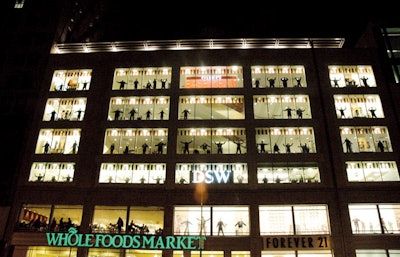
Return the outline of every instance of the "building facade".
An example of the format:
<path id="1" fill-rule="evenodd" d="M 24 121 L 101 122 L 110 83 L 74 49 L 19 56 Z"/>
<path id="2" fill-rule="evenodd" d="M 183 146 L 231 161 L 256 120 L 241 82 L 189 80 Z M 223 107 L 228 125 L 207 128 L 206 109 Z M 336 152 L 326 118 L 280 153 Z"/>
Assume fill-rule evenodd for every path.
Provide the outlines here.
<path id="1" fill-rule="evenodd" d="M 12 12 L 2 7 L 5 19 L 15 18 L 5 37 L 8 48 L 18 50 L 5 52 L 1 80 L 3 119 L 11 121 L 4 135 L 28 131 L 26 136 L 2 136 L 8 148 L 2 154 L 5 164 L 1 205 L 2 256 L 24 257 L 55 256 L 126 256 L 289 257 L 329 257 L 333 256 L 372 257 L 400 256 L 399 150 L 398 65 L 396 55 L 398 30 L 391 25 L 376 32 L 391 39 L 379 43 L 371 33 L 355 48 L 343 48 L 343 38 L 316 38 L 168 40 L 72 43 L 73 39 L 84 37 L 91 28 L 80 10 L 86 5 L 70 5 L 59 3 L 49 6 L 47 1 L 15 1 Z M 389 61 L 384 59 L 379 44 L 388 49 Z M 48 51 L 54 34 L 56 44 Z M 20 86 L 12 89 L 6 87 L 12 83 Z M 17 156 L 18 144 L 22 150 Z"/>
<path id="2" fill-rule="evenodd" d="M 342 49 L 340 39 L 305 39 L 289 40 L 276 48 L 266 39 L 214 41 L 203 40 L 167 42 L 130 43 L 130 47 L 111 44 L 55 45 L 47 66 L 29 139 L 25 150 L 6 232 L 8 256 L 324 256 L 399 256 L 400 218 L 398 156 L 399 125 L 392 94 L 385 80 L 377 52 L 366 49 Z"/>

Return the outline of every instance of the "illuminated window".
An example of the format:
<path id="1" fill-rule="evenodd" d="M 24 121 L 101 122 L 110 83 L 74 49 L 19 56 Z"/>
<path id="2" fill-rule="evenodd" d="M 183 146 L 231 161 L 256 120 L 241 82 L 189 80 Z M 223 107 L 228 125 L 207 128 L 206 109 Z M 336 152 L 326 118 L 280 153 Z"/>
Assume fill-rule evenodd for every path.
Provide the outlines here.
<path id="1" fill-rule="evenodd" d="M 332 250 L 304 250 L 290 251 L 286 250 L 282 251 L 278 251 L 274 250 L 275 251 L 262 251 L 261 257 L 274 257 L 278 256 L 291 257 L 334 257 Z"/>
<path id="2" fill-rule="evenodd" d="M 183 120 L 207 120 L 230 119 L 228 120 L 245 119 L 244 106 L 244 96 L 228 95 L 216 95 L 212 96 L 206 95 L 202 95 L 200 96 L 181 96 L 179 99 L 179 108 L 178 119 Z"/>
<path id="3" fill-rule="evenodd" d="M 81 121 L 83 120 L 86 108 L 86 104 L 87 98 L 49 98 L 46 104 L 44 113 L 43 118 L 44 121 Z"/>
<path id="4" fill-rule="evenodd" d="M 33 246 L 29 246 L 27 252 L 26 256 L 35 257 L 45 256 L 52 257 L 65 257 L 78 256 L 77 253 L 77 248 L 63 247 L 53 247 Z"/>
<path id="5" fill-rule="evenodd" d="M 180 154 L 245 154 L 247 150 L 245 128 L 186 128 L 184 129 L 178 129 L 177 142 L 177 153 Z"/>
<path id="6" fill-rule="evenodd" d="M 383 249 L 356 249 L 356 257 L 396 257 L 400 256 L 400 250 L 388 249 L 389 250 Z"/>
<path id="7" fill-rule="evenodd" d="M 287 65 L 277 66 L 270 65 L 266 66 L 251 66 L 252 86 L 254 88 L 276 88 L 299 87 L 307 87 L 307 83 L 305 75 L 305 71 L 304 66 L 298 65 L 293 66 Z"/>
<path id="8" fill-rule="evenodd" d="M 156 97 L 152 96 L 143 96 L 141 97 L 115 97 L 111 98 L 110 103 L 109 111 L 107 120 L 167 120 L 169 119 L 170 103 L 170 97 L 160 96 Z"/>
<path id="9" fill-rule="evenodd" d="M 102 163 L 101 165 L 99 177 L 99 183 L 123 183 L 127 184 L 129 183 L 152 184 L 162 184 L 165 182 L 166 172 L 166 163 Z"/>
<path id="10" fill-rule="evenodd" d="M 331 84 L 332 87 L 342 88 L 343 87 L 377 87 L 372 67 L 367 65 L 347 66 L 332 65 L 328 67 Z"/>
<path id="11" fill-rule="evenodd" d="M 243 88 L 243 71 L 241 66 L 199 66 L 197 67 L 181 67 L 180 74 L 180 88 L 190 89 L 195 88 Z"/>
<path id="12" fill-rule="evenodd" d="M 334 95 L 335 106 L 337 113 L 337 117 L 340 119 L 365 118 L 384 118 L 384 115 L 379 95 Z"/>
<path id="13" fill-rule="evenodd" d="M 52 82 L 51 81 L 50 91 L 74 91 L 89 90 L 91 81 L 92 70 L 56 70 L 53 75 Z"/>
<path id="14" fill-rule="evenodd" d="M 197 206 L 176 206 L 174 209 L 174 235 L 195 235 L 218 236 L 248 236 L 249 234 L 250 223 L 249 218 L 249 206 L 201 206 Z M 219 226 L 222 226 L 220 231 Z"/>
<path id="15" fill-rule="evenodd" d="M 75 163 L 62 162 L 34 162 L 31 167 L 29 178 L 29 182 L 73 182 L 74 175 L 75 169 Z"/>
<path id="16" fill-rule="evenodd" d="M 271 128 L 256 128 L 256 141 L 259 154 L 260 153 L 286 154 L 307 153 L 316 153 L 316 148 L 313 128 L 309 127 L 273 127 Z"/>
<path id="17" fill-rule="evenodd" d="M 37 142 L 35 153 L 38 154 L 77 154 L 78 152 L 80 139 L 81 129 L 41 129 L 39 135 Z"/>
<path id="18" fill-rule="evenodd" d="M 244 183 L 248 183 L 248 172 L 246 163 L 177 163 L 175 171 L 175 183 L 180 184 L 187 184 L 191 183 L 195 184 L 199 183 L 214 184 L 221 184 Z"/>
<path id="19" fill-rule="evenodd" d="M 171 81 L 172 67 L 147 67 L 145 68 L 121 68 L 115 69 L 112 90 L 141 90 L 143 89 L 148 90 L 163 89 L 167 89 L 171 87 Z"/>
<path id="20" fill-rule="evenodd" d="M 156 234 L 160 233 L 160 229 L 163 230 L 164 211 L 162 207 L 152 206 L 130 206 L 129 208 L 125 206 L 95 206 L 92 224 L 90 226 L 92 233 L 117 233 Z M 121 217 L 122 223 L 121 228 L 118 228 L 118 221 Z"/>
<path id="21" fill-rule="evenodd" d="M 289 119 L 293 118 L 300 119 L 311 119 L 311 110 L 309 101 L 309 97 L 306 95 L 253 95 L 254 117 L 256 119 Z"/>
<path id="22" fill-rule="evenodd" d="M 81 223 L 83 211 L 83 207 L 80 205 L 53 205 L 55 206 L 48 205 L 26 204 L 22 208 L 20 213 L 18 230 L 22 230 L 36 232 L 41 231 L 39 232 L 51 231 L 56 232 L 67 231 L 71 227 L 79 227 Z"/>
<path id="23" fill-rule="evenodd" d="M 139 129 L 129 128 L 113 128 L 106 130 L 103 153 L 106 154 L 166 154 L 167 150 L 167 146 L 168 130 L 164 128 L 143 128 Z"/>
<path id="24" fill-rule="evenodd" d="M 399 174 L 396 162 L 392 161 L 359 161 L 357 162 L 346 162 L 346 167 L 347 177 L 349 182 L 373 182 L 394 181 L 400 181 Z"/>
<path id="25" fill-rule="evenodd" d="M 330 228 L 328 207 L 324 205 L 284 205 L 280 206 L 259 206 L 260 228 L 260 235 L 310 235 L 314 234 L 319 235 L 326 234 L 330 234 Z"/>
<path id="26" fill-rule="evenodd" d="M 16 0 L 15 3 L 14 8 L 16 9 L 20 9 L 24 7 L 24 4 L 25 0 Z"/>
<path id="27" fill-rule="evenodd" d="M 374 204 L 348 204 L 351 226 L 353 234 L 400 234 L 400 226 L 399 222 L 400 212 L 400 204 Z"/>
<path id="28" fill-rule="evenodd" d="M 343 147 L 343 151 L 346 153 L 373 152 L 392 152 L 391 142 L 389 134 L 387 127 L 376 127 L 340 127 L 340 133 L 342 141 Z"/>
<path id="29" fill-rule="evenodd" d="M 295 163 L 291 164 L 284 164 L 280 165 L 275 163 L 267 163 L 265 164 L 258 164 L 257 171 L 257 175 L 258 183 L 265 183 L 263 184 L 272 183 L 295 183 L 293 184 L 302 183 L 320 183 L 320 175 L 318 166 L 314 163 L 307 164 L 299 164 Z"/>

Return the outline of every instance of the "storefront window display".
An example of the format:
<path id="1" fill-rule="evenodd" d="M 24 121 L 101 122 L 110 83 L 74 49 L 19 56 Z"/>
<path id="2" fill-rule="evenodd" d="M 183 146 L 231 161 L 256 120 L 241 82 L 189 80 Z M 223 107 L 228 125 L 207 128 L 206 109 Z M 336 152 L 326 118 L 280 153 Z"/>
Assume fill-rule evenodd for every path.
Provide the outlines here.
<path id="1" fill-rule="evenodd" d="M 334 95 L 335 109 L 336 107 L 337 115 L 338 119 L 367 118 L 384 118 L 384 115 L 379 95 Z"/>
<path id="2" fill-rule="evenodd" d="M 250 221 L 249 220 L 249 206 L 213 206 L 205 205 L 203 206 L 175 206 L 174 211 L 174 235 L 195 235 L 218 236 L 249 236 Z"/>
<path id="3" fill-rule="evenodd" d="M 167 148 L 168 129 L 164 128 L 139 128 L 141 129 L 133 128 L 112 128 L 106 130 L 104 143 L 103 154 L 166 154 Z"/>
<path id="4" fill-rule="evenodd" d="M 48 231 L 57 232 L 67 231 L 70 227 L 74 227 L 79 229 L 81 222 L 83 211 L 83 207 L 80 205 L 46 205 L 28 204 L 24 204 L 21 210 L 19 221 L 19 226 L 17 226 L 17 230 L 20 230 L 36 232 L 44 232 Z"/>
<path id="5" fill-rule="evenodd" d="M 28 257 L 41 257 L 45 256 L 50 257 L 74 257 L 78 256 L 77 253 L 77 248 L 69 247 L 53 247 L 33 246 L 29 246 L 26 255 Z"/>
<path id="6" fill-rule="evenodd" d="M 245 118 L 244 107 L 244 96 L 222 95 L 215 95 L 213 96 L 203 95 L 201 96 L 181 96 L 179 99 L 179 107 L 178 120 L 211 120 L 226 119 L 230 120 L 243 119 Z"/>
<path id="7" fill-rule="evenodd" d="M 79 149 L 79 145 L 81 132 L 81 129 L 53 129 L 47 128 L 49 129 L 42 129 L 40 130 L 35 152 L 37 154 L 77 154 Z"/>
<path id="8" fill-rule="evenodd" d="M 129 184 L 127 183 L 154 184 L 164 184 L 166 175 L 166 163 L 102 163 L 101 165 L 99 177 L 99 183 L 122 183 Z"/>
<path id="9" fill-rule="evenodd" d="M 95 206 L 94 214 L 92 223 L 90 226 L 92 233 L 119 233 L 142 234 L 160 235 L 163 229 L 164 211 L 162 207 L 152 206 L 140 207 L 142 206 Z"/>
<path id="10" fill-rule="evenodd" d="M 374 203 L 366 204 L 362 203 L 358 204 L 354 203 L 355 204 L 349 204 L 349 215 L 351 223 L 352 229 L 353 234 L 400 234 L 400 204 L 372 204 Z"/>
<path id="11" fill-rule="evenodd" d="M 397 165 L 395 161 L 350 161 L 346 163 L 346 167 L 347 177 L 349 182 L 375 182 L 396 181 L 400 181 Z"/>
<path id="12" fill-rule="evenodd" d="M 73 182 L 75 169 L 75 163 L 71 162 L 34 162 L 31 167 L 29 178 L 29 182 L 65 182 L 63 183 Z"/>
<path id="13" fill-rule="evenodd" d="M 188 89 L 197 88 L 243 88 L 243 71 L 241 66 L 197 66 L 195 67 L 181 67 L 180 72 L 180 88 Z"/>
<path id="14" fill-rule="evenodd" d="M 256 128 L 256 138 L 257 148 L 259 153 L 280 154 L 312 153 L 316 153 L 316 146 L 314 136 L 314 131 L 312 127 L 273 127 L 269 128 L 265 127 L 266 128 Z"/>
<path id="15" fill-rule="evenodd" d="M 387 127 L 382 127 L 374 126 L 372 127 L 367 126 L 363 127 L 341 127 L 339 128 L 342 141 L 343 149 L 344 153 L 374 152 L 392 152 L 391 142 L 389 134 Z"/>
<path id="16" fill-rule="evenodd" d="M 286 257 L 334 257 L 333 251 L 331 250 L 295 250 L 297 251 L 291 250 L 293 251 L 287 250 L 283 250 L 285 251 L 262 251 L 261 257 L 275 257 L 279 256 Z"/>
<path id="17" fill-rule="evenodd" d="M 270 65 L 265 66 L 251 66 L 252 88 L 291 88 L 296 87 L 300 88 L 303 87 L 307 87 L 307 83 L 305 75 L 305 71 L 304 66 L 300 65 L 292 65 L 294 66 L 286 65 L 276 66 Z"/>
<path id="18" fill-rule="evenodd" d="M 330 228 L 328 208 L 326 205 L 278 205 L 274 206 L 259 206 L 260 228 L 260 235 L 311 235 L 313 234 L 318 235 L 330 234 Z"/>
<path id="19" fill-rule="evenodd" d="M 349 87 L 377 87 L 376 83 L 375 78 L 373 71 L 372 66 L 368 65 L 356 65 L 348 66 L 332 65 L 328 67 L 331 86 L 336 88 Z"/>
<path id="20" fill-rule="evenodd" d="M 214 184 L 219 184 L 248 183 L 248 172 L 246 163 L 177 163 L 175 173 L 175 184 L 195 184 L 199 183 Z"/>
<path id="21" fill-rule="evenodd" d="M 309 101 L 309 97 L 306 95 L 253 95 L 254 117 L 256 119 L 312 119 L 311 110 Z"/>
<path id="22" fill-rule="evenodd" d="M 149 96 L 135 97 L 115 97 L 111 98 L 110 103 L 109 111 L 107 120 L 111 121 L 124 120 L 168 120 L 169 118 L 170 104 L 169 97 L 163 96 Z"/>
<path id="23" fill-rule="evenodd" d="M 190 257 L 224 257 L 224 252 L 222 251 L 210 251 L 205 250 L 201 251 L 191 251 L 190 253 Z M 173 251 L 173 257 L 183 257 L 184 255 L 183 251 Z M 237 257 L 250 257 L 250 255 L 246 256 L 248 255 L 235 254 L 230 256 Z"/>
<path id="24" fill-rule="evenodd" d="M 247 150 L 245 128 L 226 128 L 220 127 L 222 128 L 184 128 L 178 129 L 177 142 L 177 153 L 180 154 L 245 154 Z"/>
<path id="25" fill-rule="evenodd" d="M 92 69 L 84 69 L 80 70 L 78 69 L 76 70 L 57 70 L 54 72 L 50 88 L 50 91 L 76 91 L 89 90 L 91 85 Z"/>
<path id="26" fill-rule="evenodd" d="M 43 121 L 81 121 L 83 120 L 86 108 L 86 98 L 51 98 L 47 100 L 43 117 Z"/>
<path id="27" fill-rule="evenodd" d="M 301 163 L 287 163 L 283 164 L 275 163 L 259 163 L 257 169 L 257 176 L 259 184 L 283 183 L 320 183 L 320 174 L 319 169 L 316 163 L 311 163 L 307 164 Z"/>
<path id="28" fill-rule="evenodd" d="M 396 257 L 400 256 L 400 250 L 398 249 L 356 249 L 356 257 Z"/>
<path id="29" fill-rule="evenodd" d="M 167 89 L 171 87 L 171 81 L 172 67 L 134 67 L 132 68 L 119 68 L 115 69 L 114 73 L 114 77 L 112 86 L 112 90 L 146 90 Z"/>

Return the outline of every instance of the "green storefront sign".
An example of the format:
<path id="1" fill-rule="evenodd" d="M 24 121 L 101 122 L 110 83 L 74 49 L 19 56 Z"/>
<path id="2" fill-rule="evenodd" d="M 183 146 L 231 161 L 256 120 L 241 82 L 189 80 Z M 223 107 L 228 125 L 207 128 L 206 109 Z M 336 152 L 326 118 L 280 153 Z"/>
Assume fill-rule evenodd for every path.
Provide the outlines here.
<path id="1" fill-rule="evenodd" d="M 47 241 L 49 246 L 70 247 L 82 247 L 111 248 L 134 249 L 156 249 L 193 250 L 203 249 L 205 239 L 207 238 L 204 236 L 168 236 L 144 235 L 116 234 L 79 234 L 76 228 L 70 228 L 67 233 L 46 233 Z"/>

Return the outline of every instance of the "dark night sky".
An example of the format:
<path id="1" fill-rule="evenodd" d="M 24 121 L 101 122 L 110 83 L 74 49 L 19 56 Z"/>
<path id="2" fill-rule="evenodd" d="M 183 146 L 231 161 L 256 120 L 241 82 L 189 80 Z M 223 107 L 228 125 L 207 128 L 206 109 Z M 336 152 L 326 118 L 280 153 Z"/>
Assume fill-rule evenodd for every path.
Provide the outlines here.
<path id="1" fill-rule="evenodd" d="M 359 37 L 370 19 L 380 19 L 386 17 L 382 1 L 372 6 L 362 5 L 350 6 L 349 2 L 344 3 L 329 1 L 319 1 L 307 7 L 302 1 L 295 4 L 284 1 L 272 3 L 262 2 L 251 3 L 247 5 L 231 3 L 224 6 L 220 3 L 216 6 L 211 6 L 213 3 L 198 2 L 190 5 L 174 6 L 172 8 L 179 8 L 174 12 L 170 12 L 171 6 L 169 2 L 150 7 L 156 3 L 142 3 L 133 10 L 129 8 L 112 8 L 108 10 L 104 22 L 105 27 L 104 41 L 133 40 L 148 40 L 157 39 L 161 40 L 178 39 L 190 39 L 231 38 L 312 37 L 344 37 L 351 41 Z M 393 6 L 390 12 L 394 13 Z"/>

